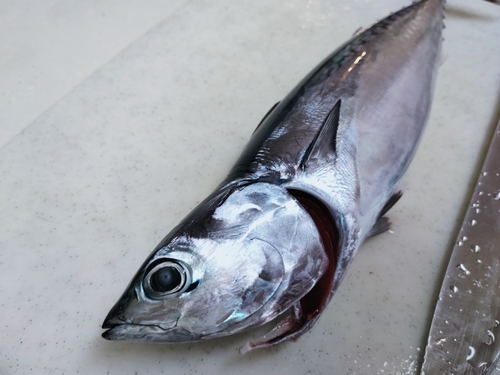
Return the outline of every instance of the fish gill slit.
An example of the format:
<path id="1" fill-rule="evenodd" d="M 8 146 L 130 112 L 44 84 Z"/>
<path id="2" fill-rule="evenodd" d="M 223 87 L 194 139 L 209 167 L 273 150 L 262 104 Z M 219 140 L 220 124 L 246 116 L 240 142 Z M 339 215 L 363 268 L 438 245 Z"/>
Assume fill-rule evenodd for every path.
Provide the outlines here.
<path id="1" fill-rule="evenodd" d="M 325 272 L 312 288 L 300 301 L 303 316 L 302 319 L 308 321 L 315 319 L 325 308 L 334 285 L 333 286 L 334 277 L 338 262 L 339 236 L 338 228 L 332 215 L 326 206 L 317 198 L 301 190 L 291 189 L 287 190 L 306 211 L 310 216 L 314 222 L 320 235 L 328 261 L 328 266 Z"/>

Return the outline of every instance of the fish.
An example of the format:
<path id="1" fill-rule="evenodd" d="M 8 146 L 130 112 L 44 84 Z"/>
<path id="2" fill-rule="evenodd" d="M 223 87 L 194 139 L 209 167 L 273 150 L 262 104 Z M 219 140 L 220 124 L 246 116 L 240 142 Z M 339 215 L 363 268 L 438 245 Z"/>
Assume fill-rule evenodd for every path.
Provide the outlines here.
<path id="1" fill-rule="evenodd" d="M 102 324 L 104 339 L 176 343 L 197 341 L 235 334 L 277 320 L 273 329 L 263 337 L 241 347 L 240 352 L 272 346 L 290 340 L 295 341 L 317 322 L 341 283 L 359 247 L 365 239 L 388 230 L 390 223 L 385 215 L 401 196 L 401 180 L 415 153 L 429 115 L 441 49 L 444 12 L 444 0 L 421 0 L 394 13 L 354 37 L 331 54 L 316 67 L 280 102 L 273 106 L 256 128 L 248 144 L 226 177 L 214 191 L 185 217 L 158 245 L 144 262 Z"/>

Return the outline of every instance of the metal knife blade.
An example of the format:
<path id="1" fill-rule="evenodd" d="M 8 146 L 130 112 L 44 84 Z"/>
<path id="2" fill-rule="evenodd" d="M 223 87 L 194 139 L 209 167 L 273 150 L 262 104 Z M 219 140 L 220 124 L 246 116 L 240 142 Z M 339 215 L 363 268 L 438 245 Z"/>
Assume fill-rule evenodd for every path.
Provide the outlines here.
<path id="1" fill-rule="evenodd" d="M 421 373 L 423 375 L 466 374 L 481 375 L 492 374 L 498 361 L 500 350 L 500 167 L 500 122 L 494 135 L 468 209 L 451 256 L 442 286 L 432 322 Z"/>

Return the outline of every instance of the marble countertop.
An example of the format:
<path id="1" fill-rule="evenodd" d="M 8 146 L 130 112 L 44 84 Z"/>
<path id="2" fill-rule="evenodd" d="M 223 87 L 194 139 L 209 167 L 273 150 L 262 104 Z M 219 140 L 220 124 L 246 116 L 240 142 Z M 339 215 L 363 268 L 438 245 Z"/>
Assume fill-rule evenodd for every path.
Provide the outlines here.
<path id="1" fill-rule="evenodd" d="M 0 144 L 0 374 L 256 374 L 414 374 L 423 355 L 438 288 L 495 125 L 500 117 L 500 8 L 482 1 L 449 0 L 442 62 L 427 130 L 407 177 L 405 195 L 391 211 L 392 231 L 369 240 L 362 246 L 338 292 L 315 327 L 297 342 L 240 355 L 236 349 L 266 328 L 225 338 L 187 345 L 162 345 L 104 341 L 100 324 L 144 259 L 169 230 L 214 188 L 226 174 L 263 115 L 325 56 L 351 37 L 354 32 L 407 5 L 409 1 L 385 0 L 290 1 L 285 2 L 208 0 L 98 2 L 48 1 L 32 9 L 30 0 L 22 5 L 11 2 L 0 19 L 7 42 L 0 47 L 0 82 L 2 89 Z"/>

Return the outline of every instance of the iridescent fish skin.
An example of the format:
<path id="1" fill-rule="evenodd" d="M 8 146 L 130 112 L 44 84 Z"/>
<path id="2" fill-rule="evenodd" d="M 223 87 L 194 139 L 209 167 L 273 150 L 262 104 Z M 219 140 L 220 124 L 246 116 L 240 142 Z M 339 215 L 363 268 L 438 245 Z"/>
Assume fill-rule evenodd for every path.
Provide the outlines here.
<path id="1" fill-rule="evenodd" d="M 329 56 L 317 67 L 282 101 L 266 115 L 228 176 L 214 192 L 185 218 L 158 246 L 143 264 L 120 299 L 105 319 L 103 328 L 109 328 L 103 335 L 106 339 L 169 342 L 193 341 L 228 335 L 266 323 L 287 311 L 292 312 L 278 324 L 268 336 L 243 348 L 243 352 L 297 338 L 312 327 L 337 289 L 363 240 L 389 228 L 384 214 L 400 197 L 398 185 L 414 154 L 428 117 L 442 40 L 443 4 L 442 0 L 424 0 L 416 3 L 386 18 L 352 39 Z"/>

